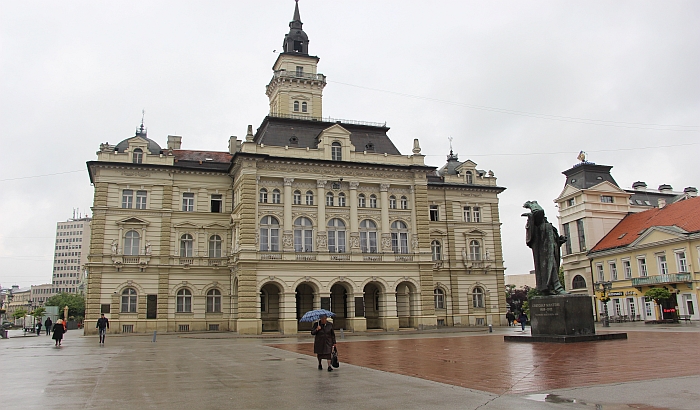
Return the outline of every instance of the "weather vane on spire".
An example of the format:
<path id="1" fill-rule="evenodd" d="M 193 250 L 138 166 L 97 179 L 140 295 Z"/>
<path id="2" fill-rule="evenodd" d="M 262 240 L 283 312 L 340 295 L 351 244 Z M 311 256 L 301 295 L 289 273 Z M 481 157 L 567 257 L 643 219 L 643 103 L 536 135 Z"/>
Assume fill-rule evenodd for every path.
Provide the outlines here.
<path id="1" fill-rule="evenodd" d="M 449 142 L 450 146 L 450 151 L 452 154 L 453 149 L 452 145 L 453 137 L 449 136 L 451 137 L 448 137 Z"/>

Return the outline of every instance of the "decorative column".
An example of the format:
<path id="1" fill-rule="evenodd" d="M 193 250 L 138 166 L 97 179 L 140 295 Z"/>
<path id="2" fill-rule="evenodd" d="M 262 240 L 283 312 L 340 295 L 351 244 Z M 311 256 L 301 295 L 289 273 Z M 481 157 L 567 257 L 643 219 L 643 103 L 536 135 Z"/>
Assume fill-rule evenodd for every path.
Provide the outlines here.
<path id="1" fill-rule="evenodd" d="M 388 190 L 391 184 L 380 184 L 380 192 L 381 214 L 381 235 L 382 251 L 387 252 L 391 252 L 391 236 L 389 216 L 389 211 Z"/>
<path id="2" fill-rule="evenodd" d="M 316 251 L 321 252 L 328 252 L 327 245 L 326 227 L 325 200 L 325 187 L 328 181 L 324 180 L 317 180 L 317 195 L 318 199 L 317 208 L 317 224 Z M 320 305 L 320 298 L 318 304 Z"/>
<path id="3" fill-rule="evenodd" d="M 294 250 L 293 244 L 292 207 L 293 200 L 292 189 L 292 184 L 295 178 L 284 178 L 284 190 L 283 203 L 284 209 L 283 232 L 283 236 L 282 240 L 283 246 L 283 251 L 288 252 L 293 252 Z"/>
<path id="4" fill-rule="evenodd" d="M 388 290 L 387 292 L 380 293 L 380 322 L 382 328 L 388 331 L 399 331 L 399 319 L 397 313 L 396 292 Z"/>
<path id="5" fill-rule="evenodd" d="M 415 202 L 415 190 L 414 185 L 410 185 L 410 202 L 409 206 L 411 211 L 411 248 L 412 252 L 417 253 L 419 252 L 419 243 L 418 236 L 416 211 Z"/>
<path id="6" fill-rule="evenodd" d="M 359 228 L 357 194 L 357 189 L 359 186 L 359 182 L 354 181 L 349 183 L 350 193 L 349 191 L 350 211 L 350 236 L 349 243 L 351 252 L 355 252 L 359 251 L 360 246 L 359 235 Z"/>

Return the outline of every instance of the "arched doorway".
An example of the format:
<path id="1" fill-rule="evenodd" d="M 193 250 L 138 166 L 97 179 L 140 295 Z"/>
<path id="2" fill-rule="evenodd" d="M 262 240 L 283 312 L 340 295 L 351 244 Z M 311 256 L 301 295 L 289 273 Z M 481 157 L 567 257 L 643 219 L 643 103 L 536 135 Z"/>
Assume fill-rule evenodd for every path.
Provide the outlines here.
<path id="1" fill-rule="evenodd" d="M 334 329 L 348 329 L 348 324 L 346 319 L 348 318 L 350 313 L 349 310 L 349 285 L 340 282 L 335 284 L 331 287 L 331 310 L 336 315 L 333 319 Z"/>
<path id="2" fill-rule="evenodd" d="M 415 318 L 417 314 L 416 309 L 418 305 L 418 293 L 416 288 L 413 283 L 406 281 L 398 284 L 396 290 L 396 295 L 397 313 L 399 320 L 399 328 L 407 328 L 416 327 Z"/>
<path id="3" fill-rule="evenodd" d="M 279 320 L 280 318 L 281 292 L 280 288 L 274 283 L 266 283 L 261 289 L 259 299 L 259 307 L 263 332 L 275 332 L 280 331 Z"/>
<path id="4" fill-rule="evenodd" d="M 304 322 L 298 322 L 298 321 L 306 312 L 314 309 L 314 303 L 315 291 L 311 284 L 304 282 L 297 286 L 295 291 L 296 305 L 296 317 L 298 323 L 297 327 L 298 331 L 310 331 L 312 323 Z"/>
<path id="5" fill-rule="evenodd" d="M 363 290 L 364 292 L 365 317 L 366 319 L 367 329 L 380 329 L 382 328 L 380 319 L 382 306 L 383 295 L 381 289 L 382 289 L 380 284 L 376 282 L 371 282 L 366 284 Z"/>

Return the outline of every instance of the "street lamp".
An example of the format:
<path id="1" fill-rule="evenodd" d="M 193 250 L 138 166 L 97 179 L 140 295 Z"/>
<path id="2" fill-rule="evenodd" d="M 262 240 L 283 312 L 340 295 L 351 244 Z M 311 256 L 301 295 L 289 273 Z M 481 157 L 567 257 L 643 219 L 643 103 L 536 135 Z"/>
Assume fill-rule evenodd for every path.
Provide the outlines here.
<path id="1" fill-rule="evenodd" d="M 607 295 L 612 288 L 612 282 L 608 281 L 601 282 L 597 282 L 594 284 L 597 291 L 602 292 L 601 302 L 603 302 L 604 310 L 603 326 L 608 327 L 610 326 L 609 322 L 609 318 L 607 302 L 611 300 Z"/>

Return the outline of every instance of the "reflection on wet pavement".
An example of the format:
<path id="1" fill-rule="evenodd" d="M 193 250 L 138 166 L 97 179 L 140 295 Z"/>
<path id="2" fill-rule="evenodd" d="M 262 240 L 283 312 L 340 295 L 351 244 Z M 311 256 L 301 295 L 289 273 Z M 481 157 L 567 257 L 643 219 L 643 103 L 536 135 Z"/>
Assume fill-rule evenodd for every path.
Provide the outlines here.
<path id="1" fill-rule="evenodd" d="M 655 407 L 642 404 L 599 404 L 587 402 L 581 400 L 565 398 L 554 394 L 530 394 L 522 397 L 529 400 L 551 403 L 566 403 L 577 404 L 583 407 L 599 410 L 629 410 L 633 409 L 646 410 L 670 410 L 667 408 Z"/>

